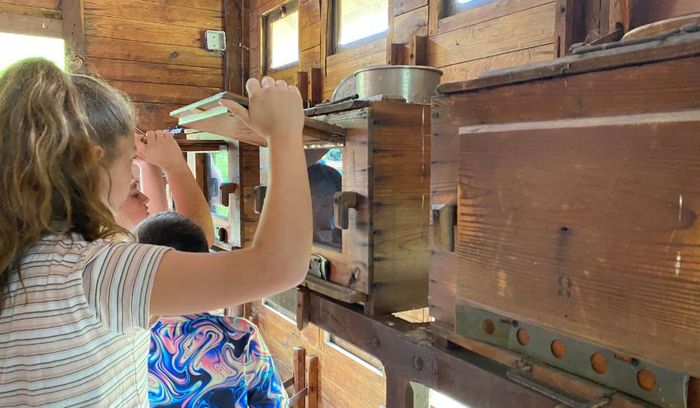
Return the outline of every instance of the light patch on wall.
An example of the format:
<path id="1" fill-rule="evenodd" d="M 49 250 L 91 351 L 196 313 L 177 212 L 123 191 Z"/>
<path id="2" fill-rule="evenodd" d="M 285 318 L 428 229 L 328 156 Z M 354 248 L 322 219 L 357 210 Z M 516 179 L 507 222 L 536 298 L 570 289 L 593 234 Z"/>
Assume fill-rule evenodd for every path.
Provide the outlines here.
<path id="1" fill-rule="evenodd" d="M 385 0 L 341 0 L 338 2 L 340 9 L 340 28 L 338 45 L 346 45 L 365 38 L 382 33 L 388 30 L 388 2 Z"/>
<path id="2" fill-rule="evenodd" d="M 288 13 L 270 24 L 270 32 L 272 44 L 270 66 L 272 69 L 286 66 L 294 63 L 299 60 L 299 44 L 298 40 L 299 20 L 299 15 L 298 11 Z"/>
<path id="3" fill-rule="evenodd" d="M 24 59 L 32 57 L 42 57 L 52 62 L 65 71 L 65 43 L 63 39 L 15 34 L 0 32 L 0 73 L 13 64 Z"/>

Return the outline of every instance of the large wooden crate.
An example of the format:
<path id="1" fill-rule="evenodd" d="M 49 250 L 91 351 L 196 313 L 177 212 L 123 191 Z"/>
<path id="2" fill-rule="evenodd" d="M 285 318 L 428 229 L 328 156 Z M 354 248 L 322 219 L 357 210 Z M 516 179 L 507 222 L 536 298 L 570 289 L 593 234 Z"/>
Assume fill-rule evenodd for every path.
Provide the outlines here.
<path id="1" fill-rule="evenodd" d="M 581 54 L 555 61 L 491 74 L 473 81 L 441 85 L 440 96 L 433 100 L 431 205 L 433 210 L 430 302 L 432 313 L 439 322 L 455 327 L 455 312 L 462 304 L 488 310 L 617 352 L 697 377 L 700 373 L 700 227 L 697 222 L 700 199 L 700 34 L 694 33 L 624 47 Z"/>

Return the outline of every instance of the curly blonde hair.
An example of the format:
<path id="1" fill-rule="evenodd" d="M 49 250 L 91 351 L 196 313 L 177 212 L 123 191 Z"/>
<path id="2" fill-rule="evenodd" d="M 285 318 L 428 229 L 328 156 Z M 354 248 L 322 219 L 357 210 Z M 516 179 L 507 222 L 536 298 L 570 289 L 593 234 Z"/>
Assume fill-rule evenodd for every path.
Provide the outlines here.
<path id="1" fill-rule="evenodd" d="M 111 210 L 101 198 L 103 175 L 114 158 L 114 147 L 120 137 L 132 137 L 135 128 L 133 110 L 127 98 L 101 81 L 83 76 L 70 76 L 45 59 L 28 59 L 11 66 L 0 77 L 0 181 L 0 190 L 4 196 L 0 203 L 0 312 L 4 302 L 11 277 L 16 272 L 22 282 L 20 263 L 26 252 L 44 236 L 78 233 L 87 241 L 129 234 L 123 228 L 117 225 Z M 95 144 L 101 145 L 106 153 L 102 159 L 98 158 L 94 149 Z"/>

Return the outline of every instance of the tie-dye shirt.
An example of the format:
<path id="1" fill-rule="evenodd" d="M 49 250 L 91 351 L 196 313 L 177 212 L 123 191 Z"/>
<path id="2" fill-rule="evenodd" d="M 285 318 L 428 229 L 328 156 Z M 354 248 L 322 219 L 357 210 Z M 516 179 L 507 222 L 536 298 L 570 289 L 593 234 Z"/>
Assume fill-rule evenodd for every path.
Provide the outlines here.
<path id="1" fill-rule="evenodd" d="M 288 406 L 288 398 L 268 350 L 257 327 L 245 319 L 207 314 L 161 318 L 151 329 L 150 351 L 148 361 L 149 399 L 152 407 L 257 407 L 284 408 Z"/>

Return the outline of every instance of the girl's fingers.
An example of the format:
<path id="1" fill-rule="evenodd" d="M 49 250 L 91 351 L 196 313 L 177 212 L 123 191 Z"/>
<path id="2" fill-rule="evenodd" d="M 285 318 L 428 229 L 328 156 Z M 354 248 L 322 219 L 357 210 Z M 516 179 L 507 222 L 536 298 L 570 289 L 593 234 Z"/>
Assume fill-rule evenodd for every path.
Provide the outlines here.
<path id="1" fill-rule="evenodd" d="M 276 82 L 276 86 L 281 88 L 285 88 L 287 87 L 287 83 L 283 80 L 277 80 Z"/>
<path id="2" fill-rule="evenodd" d="M 246 85 L 246 89 L 248 93 L 249 96 L 251 96 L 259 90 L 260 90 L 261 86 L 260 82 L 255 78 L 250 78 L 249 80 L 248 78 Z"/>
<path id="3" fill-rule="evenodd" d="M 270 77 L 267 77 L 267 76 L 263 78 L 262 83 L 262 87 L 265 88 L 274 87 L 275 85 L 275 80 Z"/>

